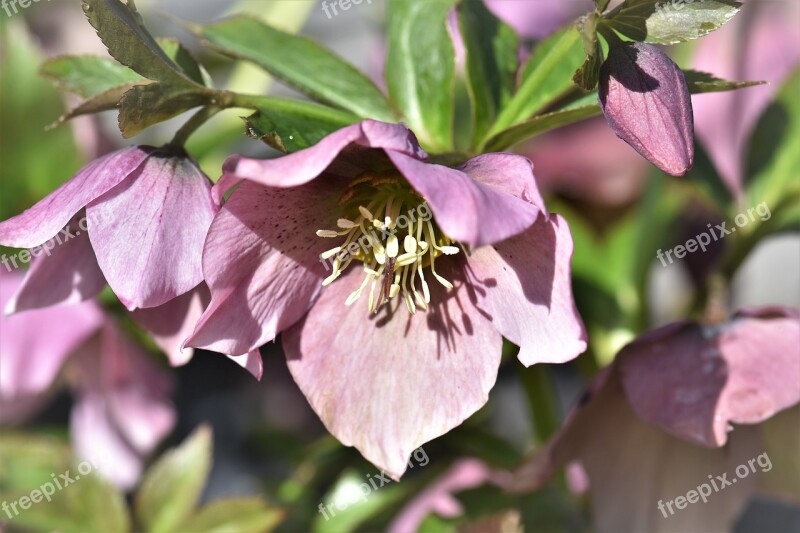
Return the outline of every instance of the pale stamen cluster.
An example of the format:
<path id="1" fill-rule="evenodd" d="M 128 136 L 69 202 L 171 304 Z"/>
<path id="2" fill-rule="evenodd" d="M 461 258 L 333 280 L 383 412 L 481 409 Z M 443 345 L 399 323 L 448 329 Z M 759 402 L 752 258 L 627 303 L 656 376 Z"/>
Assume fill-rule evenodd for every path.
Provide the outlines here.
<path id="1" fill-rule="evenodd" d="M 324 252 L 320 256 L 324 261 L 334 257 L 332 273 L 322 282 L 325 287 L 339 277 L 355 259 L 362 262 L 365 276 L 360 286 L 349 295 L 345 302 L 348 306 L 357 301 L 369 286 L 368 304 L 370 312 L 375 312 L 385 303 L 398 296 L 402 298 L 410 313 L 415 314 L 418 308 L 426 311 L 431 300 L 429 287 L 423 270 L 430 267 L 430 273 L 440 284 L 449 289 L 453 284 L 435 271 L 435 261 L 439 256 L 456 254 L 460 250 L 445 236 L 439 235 L 430 217 L 414 216 L 423 207 L 430 213 L 423 201 L 396 187 L 372 189 L 372 200 L 365 205 L 348 193 L 350 204 L 356 206 L 351 217 L 338 219 L 336 230 L 317 230 L 317 236 L 327 238 L 344 238 L 343 243 Z M 401 214 L 404 206 L 414 206 L 405 214 Z M 418 277 L 420 290 L 416 289 Z M 374 178 L 370 184 L 375 185 Z"/>

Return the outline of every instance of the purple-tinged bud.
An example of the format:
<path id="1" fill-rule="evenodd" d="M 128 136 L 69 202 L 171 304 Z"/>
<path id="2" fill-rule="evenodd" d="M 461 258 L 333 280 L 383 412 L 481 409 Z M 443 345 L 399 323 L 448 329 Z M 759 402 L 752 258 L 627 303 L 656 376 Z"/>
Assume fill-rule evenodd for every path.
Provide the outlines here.
<path id="1" fill-rule="evenodd" d="M 679 176 L 685 175 L 693 164 L 694 152 L 692 105 L 687 83 L 679 67 L 665 54 L 655 46 L 641 43 L 611 46 L 608 57 L 601 69 L 599 92 L 599 101 L 607 121 L 616 135 L 625 141 L 644 157 L 668 174 Z"/>

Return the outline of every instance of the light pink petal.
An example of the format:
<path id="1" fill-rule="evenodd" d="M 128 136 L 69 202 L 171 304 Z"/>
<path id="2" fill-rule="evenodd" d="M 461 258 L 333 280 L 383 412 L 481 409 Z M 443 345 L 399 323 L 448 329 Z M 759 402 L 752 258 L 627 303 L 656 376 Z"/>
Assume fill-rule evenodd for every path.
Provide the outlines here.
<path id="1" fill-rule="evenodd" d="M 72 224 L 40 247 L 35 248 L 36 254 L 22 284 L 15 295 L 7 304 L 4 310 L 7 315 L 27 310 L 59 305 L 66 305 L 79 303 L 97 296 L 107 284 L 99 267 L 87 233 L 79 228 L 77 224 Z"/>
<path id="2" fill-rule="evenodd" d="M 513 488 L 519 490 L 535 490 L 560 466 L 574 460 L 580 461 L 589 477 L 594 531 L 601 533 L 633 533 L 643 531 L 661 533 L 700 531 L 730 531 L 755 487 L 757 475 L 750 471 L 736 482 L 717 491 L 707 484 L 708 495 L 705 502 L 695 493 L 695 503 L 682 502 L 682 510 L 676 506 L 676 500 L 701 485 L 710 483 L 708 476 L 725 476 L 729 482 L 736 477 L 736 468 L 755 458 L 762 450 L 757 428 L 740 428 L 724 449 L 703 448 L 676 438 L 642 421 L 629 405 L 616 371 L 612 368 L 610 374 L 601 376 L 599 385 L 570 415 L 562 428 L 541 452 L 535 455 L 519 469 Z"/>
<path id="3" fill-rule="evenodd" d="M 0 398 L 15 398 L 40 394 L 52 384 L 68 356 L 98 330 L 103 321 L 102 310 L 93 302 L 86 302 L 79 305 L 48 308 L 23 312 L 12 316 L 0 315 Z M 18 273 L 8 274 L 0 269 L 0 305 L 5 306 L 8 300 L 20 285 L 22 276 Z"/>
<path id="4" fill-rule="evenodd" d="M 461 504 L 453 494 L 457 492 L 478 487 L 489 481 L 493 472 L 480 460 L 468 458 L 459 460 L 454 464 L 437 480 L 412 500 L 402 509 L 388 526 L 388 533 L 405 533 L 416 532 L 426 517 L 432 512 L 448 518 L 458 517 L 464 512 Z"/>
<path id="5" fill-rule="evenodd" d="M 571 360 L 586 349 L 586 335 L 582 321 L 575 307 L 571 285 L 570 264 L 573 248 L 572 238 L 565 220 L 557 215 L 551 215 L 549 221 L 543 218 L 523 234 L 495 245 L 475 250 L 469 258 L 467 269 L 479 307 L 483 308 L 498 331 L 512 342 L 520 346 L 519 360 L 527 366 L 537 363 L 561 363 Z"/>
<path id="6" fill-rule="evenodd" d="M 365 120 L 360 123 L 345 127 L 329 135 L 313 146 L 279 158 L 264 160 L 249 159 L 236 156 L 228 159 L 225 164 L 225 171 L 241 178 L 276 187 L 291 187 L 307 183 L 321 175 L 337 158 L 347 148 L 352 145 L 362 149 L 375 149 L 406 154 L 417 159 L 426 158 L 427 154 L 420 148 L 415 136 L 405 125 Z M 350 157 L 354 162 L 359 159 Z"/>
<path id="7" fill-rule="evenodd" d="M 800 319 L 796 316 L 779 316 L 764 318 L 739 317 L 719 327 L 703 327 L 689 322 L 665 335 L 658 332 L 641 337 L 624 348 L 618 356 L 621 374 L 625 390 L 637 414 L 645 420 L 677 436 L 701 445 L 717 447 L 726 444 L 731 424 L 755 424 L 767 419 L 776 413 L 800 402 L 800 347 Z"/>
<path id="8" fill-rule="evenodd" d="M 242 355 L 228 355 L 229 358 L 252 374 L 259 382 L 263 376 L 263 361 L 261 357 L 260 351 L 257 349 Z"/>
<path id="9" fill-rule="evenodd" d="M 94 463 L 101 475 L 124 489 L 131 488 L 137 481 L 147 457 L 171 430 L 177 419 L 169 398 L 172 388 L 171 378 L 155 365 L 141 348 L 125 337 L 114 324 L 107 322 L 102 333 L 84 348 L 75 360 L 75 376 L 78 399 L 73 411 L 71 435 L 74 447 L 79 456 Z"/>
<path id="10" fill-rule="evenodd" d="M 361 283 L 363 274 L 353 268 L 326 288 L 305 319 L 283 333 L 283 343 L 291 373 L 313 408 L 330 432 L 345 445 L 354 446 L 370 461 L 396 479 L 404 473 L 413 450 L 457 426 L 484 405 L 495 381 L 500 360 L 501 338 L 474 307 L 456 271 L 448 273 L 444 262 L 441 273 L 457 286 L 448 292 L 432 281 L 430 310 L 410 316 L 404 304 L 395 303 L 391 314 L 385 309 L 376 315 L 368 313 L 366 295 L 349 307 L 345 306 L 346 297 Z"/>
<path id="11" fill-rule="evenodd" d="M 506 153 L 489 153 L 472 158 L 459 168 L 474 180 L 524 200 L 534 205 L 542 212 L 547 214 L 547 210 L 543 199 L 540 193 L 534 176 L 532 162 L 527 158 L 516 154 Z"/>
<path id="12" fill-rule="evenodd" d="M 496 16 L 514 28 L 522 37 L 530 39 L 541 39 L 584 14 L 588 10 L 582 2 L 573 2 L 561 0 L 537 0 L 533 2 L 529 2 L 514 0 L 487 0 L 486 5 Z"/>
<path id="13" fill-rule="evenodd" d="M 501 241 L 524 231 L 533 224 L 540 212 L 538 207 L 507 192 L 474 180 L 465 171 L 428 163 L 398 152 L 388 152 L 389 158 L 417 192 L 428 202 L 437 223 L 445 234 L 454 240 L 476 246 L 481 246 Z M 493 159 L 469 163 L 464 167 L 483 175 L 493 171 L 498 174 L 496 181 L 501 180 L 507 166 L 512 168 L 511 176 L 519 170 L 515 162 L 508 166 L 509 160 Z M 487 168 L 487 163 L 497 166 Z"/>
<path id="14" fill-rule="evenodd" d="M 100 266 L 110 286 L 128 309 L 158 306 L 192 289 L 203 280 L 201 264 L 202 249 L 206 234 L 217 208 L 211 197 L 211 183 L 193 161 L 183 157 L 163 157 L 155 154 L 146 161 L 138 175 L 91 202 L 87 208 L 90 238 Z"/>
<path id="15" fill-rule="evenodd" d="M 130 175 L 135 175 L 138 167 L 149 156 L 149 149 L 145 147 L 129 147 L 107 155 L 92 162 L 79 171 L 74 177 L 29 209 L 17 216 L 0 223 L 0 245 L 21 248 L 32 248 L 41 244 L 53 237 L 64 228 L 73 216 L 90 202 L 113 188 Z"/>
<path id="16" fill-rule="evenodd" d="M 235 192 L 215 219 L 209 231 L 203 255 L 203 265 L 206 281 L 211 289 L 212 301 L 185 345 L 208 349 L 230 355 L 244 354 L 272 340 L 277 334 L 301 318 L 319 294 L 322 281 L 328 274 L 318 254 L 340 243 L 317 237 L 316 230 L 336 228 L 336 203 L 341 193 L 332 182 L 322 182 L 289 189 L 272 188 L 245 181 Z"/>
<path id="17" fill-rule="evenodd" d="M 158 307 L 139 309 L 130 314 L 131 318 L 142 328 L 148 332 L 158 347 L 167 355 L 172 366 L 180 366 L 185 364 L 193 357 L 194 348 L 182 348 L 183 343 L 193 331 L 197 322 L 210 301 L 211 296 L 208 287 L 203 283 L 196 288 Z"/>

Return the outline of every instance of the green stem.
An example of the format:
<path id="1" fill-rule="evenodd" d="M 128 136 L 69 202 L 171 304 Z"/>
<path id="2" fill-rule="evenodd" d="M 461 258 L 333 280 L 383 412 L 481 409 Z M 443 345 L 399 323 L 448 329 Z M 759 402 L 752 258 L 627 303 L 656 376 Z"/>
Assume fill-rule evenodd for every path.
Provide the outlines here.
<path id="1" fill-rule="evenodd" d="M 178 130 L 169 144 L 175 146 L 183 146 L 187 140 L 195 131 L 212 117 L 224 108 L 215 105 L 203 107 L 195 114 Z"/>

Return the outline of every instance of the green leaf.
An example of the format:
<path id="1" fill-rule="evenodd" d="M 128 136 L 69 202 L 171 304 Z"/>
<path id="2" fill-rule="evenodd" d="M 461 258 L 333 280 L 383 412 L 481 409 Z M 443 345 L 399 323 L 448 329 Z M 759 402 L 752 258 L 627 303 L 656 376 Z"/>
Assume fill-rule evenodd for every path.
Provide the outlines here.
<path id="1" fill-rule="evenodd" d="M 502 107 L 508 102 L 513 91 L 518 64 L 518 52 L 519 40 L 513 29 L 493 15 L 485 6 L 482 0 L 463 0 L 458 7 L 460 26 L 466 50 L 466 68 L 469 94 L 472 106 L 473 124 L 473 136 L 475 140 L 483 138 Z"/>
<path id="2" fill-rule="evenodd" d="M 131 1 L 127 5 L 119 0 L 83 0 L 83 9 L 90 23 L 96 30 L 112 57 L 147 78 L 159 82 L 190 86 L 196 85 L 166 54 L 146 29 L 139 14 Z"/>
<path id="3" fill-rule="evenodd" d="M 191 54 L 178 40 L 169 38 L 158 38 L 157 42 L 164 52 L 181 70 L 185 74 L 193 81 L 200 85 L 208 87 L 212 85 L 208 74 L 197 62 Z"/>
<path id="4" fill-rule="evenodd" d="M 183 444 L 165 453 L 145 474 L 134 500 L 136 516 L 149 532 L 157 533 L 175 531 L 189 517 L 201 494 L 211 466 L 212 454 L 212 434 L 209 426 L 200 426 Z"/>
<path id="5" fill-rule="evenodd" d="M 800 68 L 785 82 L 773 103 L 765 110 L 751 136 L 749 148 L 746 174 L 749 178 L 746 184 L 746 195 L 751 206 L 765 202 L 774 212 L 778 211 L 778 206 L 786 200 L 797 197 L 800 192 L 800 121 L 800 101 L 797 97 L 800 92 Z"/>
<path id="6" fill-rule="evenodd" d="M 62 90 L 74 93 L 87 99 L 117 87 L 145 81 L 143 77 L 125 66 L 112 59 L 96 56 L 61 56 L 47 60 L 41 65 L 40 72 Z"/>
<path id="7" fill-rule="evenodd" d="M 12 505 L 8 518 L 14 526 L 28 529 L 71 532 L 100 531 L 127 532 L 131 529 L 124 497 L 122 493 L 99 476 L 88 461 L 80 462 L 74 458 L 67 444 L 55 438 L 33 434 L 9 433 L 0 437 L 0 501 L 17 504 L 16 510 Z M 62 474 L 70 479 L 69 485 L 54 484 L 54 480 L 63 481 Z M 20 500 L 23 496 L 31 501 L 26 503 L 27 509 L 22 508 Z"/>
<path id="8" fill-rule="evenodd" d="M 195 533 L 221 533 L 234 531 L 238 533 L 261 533 L 272 530 L 283 520 L 283 511 L 269 507 L 261 498 L 243 498 L 241 499 L 228 499 L 215 501 L 201 508 L 197 514 L 181 525 L 180 530 Z"/>
<path id="9" fill-rule="evenodd" d="M 592 104 L 558 111 L 538 116 L 506 130 L 491 138 L 486 145 L 485 151 L 499 151 L 507 149 L 526 139 L 553 129 L 593 117 L 602 113 L 598 104 Z"/>
<path id="10" fill-rule="evenodd" d="M 358 120 L 355 115 L 340 114 L 331 109 L 320 106 L 316 108 L 312 104 L 301 102 L 295 102 L 299 104 L 290 108 L 281 109 L 274 107 L 261 109 L 245 119 L 248 135 L 264 142 L 277 149 L 287 153 L 295 152 L 313 145 L 329 134 Z"/>
<path id="11" fill-rule="evenodd" d="M 330 51 L 311 40 L 275 29 L 254 18 L 246 17 L 238 17 L 207 26 L 191 26 L 192 30 L 204 39 L 204 44 L 230 57 L 252 61 L 285 82 L 314 98 L 348 110 L 362 117 L 388 121 L 393 121 L 395 117 L 386 99 L 375 84 L 363 73 Z"/>
<path id="12" fill-rule="evenodd" d="M 741 89 L 754 86 L 762 85 L 768 83 L 765 81 L 729 81 L 718 78 L 709 73 L 692 70 L 686 70 L 683 72 L 692 94 L 698 94 L 712 92 L 722 92 Z"/>
<path id="13" fill-rule="evenodd" d="M 150 126 L 174 117 L 194 107 L 205 105 L 212 102 L 214 97 L 212 93 L 192 90 L 182 90 L 172 85 L 167 85 L 160 83 L 152 83 L 147 85 L 136 85 L 125 92 L 119 103 L 120 112 L 118 118 L 119 128 L 125 138 L 130 137 Z"/>
<path id="14" fill-rule="evenodd" d="M 603 62 L 603 50 L 597 34 L 597 25 L 600 19 L 599 15 L 593 13 L 579 21 L 578 28 L 582 36 L 586 58 L 583 64 L 575 73 L 573 77 L 573 81 L 584 90 L 589 91 L 595 88 L 599 80 L 601 67 Z"/>
<path id="15" fill-rule="evenodd" d="M 523 70 L 519 87 L 516 93 L 502 111 L 490 131 L 490 137 L 509 127 L 524 121 L 574 88 L 573 75 L 576 69 L 584 60 L 584 49 L 580 34 L 575 27 L 569 27 L 544 40 L 534 50 Z"/>
<path id="16" fill-rule="evenodd" d="M 594 0 L 596 8 L 598 12 L 603 12 L 607 7 L 610 1 L 611 0 Z"/>
<path id="17" fill-rule="evenodd" d="M 733 0 L 627 0 L 608 15 L 608 25 L 634 40 L 660 44 L 671 44 L 699 38 L 719 28 L 737 14 L 743 4 Z"/>
<path id="18" fill-rule="evenodd" d="M 455 50 L 447 26 L 448 15 L 456 0 L 390 0 L 388 4 L 388 50 L 385 71 L 389 94 L 392 100 L 400 109 L 422 144 L 433 151 L 446 152 L 453 146 Z"/>

